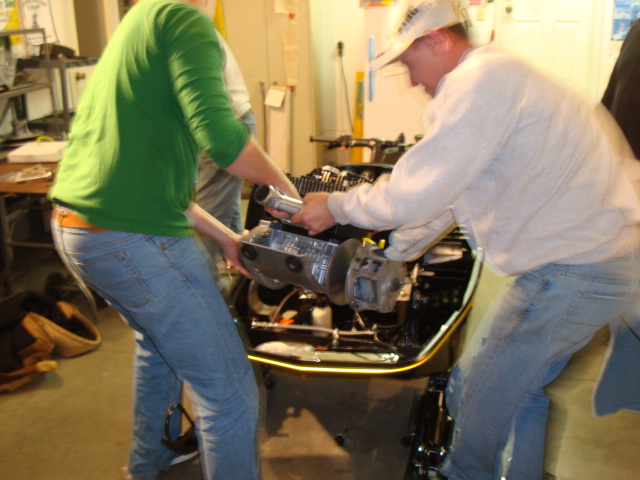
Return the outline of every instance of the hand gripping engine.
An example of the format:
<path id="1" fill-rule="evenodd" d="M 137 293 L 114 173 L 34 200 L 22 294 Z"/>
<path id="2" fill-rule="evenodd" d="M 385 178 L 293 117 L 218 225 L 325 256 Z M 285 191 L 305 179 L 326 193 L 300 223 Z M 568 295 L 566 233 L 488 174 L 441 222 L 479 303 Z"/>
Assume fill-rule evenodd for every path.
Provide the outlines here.
<path id="1" fill-rule="evenodd" d="M 385 313 L 393 310 L 397 297 L 406 281 L 407 273 L 405 263 L 386 258 L 382 250 L 376 246 L 352 237 L 341 242 L 310 237 L 285 228 L 285 222 L 261 220 L 260 224 L 243 236 L 240 248 L 243 263 L 256 282 L 268 288 L 279 289 L 291 284 L 324 294 L 336 305 L 348 305 L 354 310 L 374 310 Z M 301 201 L 284 195 L 272 186 L 263 185 L 255 189 L 254 200 L 264 207 L 281 210 L 293 214 L 303 206 Z"/>

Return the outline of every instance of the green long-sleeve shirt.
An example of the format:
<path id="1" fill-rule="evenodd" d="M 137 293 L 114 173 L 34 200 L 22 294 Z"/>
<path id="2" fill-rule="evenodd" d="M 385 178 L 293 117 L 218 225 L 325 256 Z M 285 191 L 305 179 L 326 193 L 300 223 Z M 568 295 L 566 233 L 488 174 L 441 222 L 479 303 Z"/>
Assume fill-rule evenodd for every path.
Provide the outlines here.
<path id="1" fill-rule="evenodd" d="M 197 174 L 197 154 L 202 149 L 222 168 L 229 166 L 238 156 L 248 141 L 247 129 L 235 117 L 224 87 L 222 55 L 212 22 L 191 6 L 171 0 L 142 0 L 127 13 L 100 59 L 78 106 L 64 158 L 61 162 L 51 194 L 51 199 L 71 206 L 89 223 L 106 229 L 166 236 L 186 236 L 192 233 L 185 212 L 191 202 Z"/>

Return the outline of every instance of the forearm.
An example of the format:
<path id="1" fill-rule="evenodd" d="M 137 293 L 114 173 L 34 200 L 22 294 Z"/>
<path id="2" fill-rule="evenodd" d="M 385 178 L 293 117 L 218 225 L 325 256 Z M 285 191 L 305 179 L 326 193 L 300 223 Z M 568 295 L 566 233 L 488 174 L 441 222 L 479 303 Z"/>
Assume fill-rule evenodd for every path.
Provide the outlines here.
<path id="1" fill-rule="evenodd" d="M 238 247 L 240 240 L 240 236 L 227 227 L 196 204 L 192 203 L 188 213 L 194 221 L 194 229 L 198 233 L 209 237 L 216 241 L 223 251 L 228 264 L 247 277 L 251 278 L 249 273 L 243 266 Z"/>
<path id="2" fill-rule="evenodd" d="M 240 236 L 234 232 L 223 224 L 218 220 L 203 209 L 198 205 L 193 202 L 187 214 L 194 220 L 194 230 L 197 232 L 214 240 L 224 248 L 225 245 L 230 245 L 237 242 Z"/>
<path id="3" fill-rule="evenodd" d="M 272 185 L 288 195 L 299 199 L 300 197 L 297 190 L 289 180 L 285 174 L 275 163 L 262 149 L 253 138 L 250 138 L 245 147 L 237 159 L 228 167 L 225 170 L 231 174 L 259 185 Z"/>

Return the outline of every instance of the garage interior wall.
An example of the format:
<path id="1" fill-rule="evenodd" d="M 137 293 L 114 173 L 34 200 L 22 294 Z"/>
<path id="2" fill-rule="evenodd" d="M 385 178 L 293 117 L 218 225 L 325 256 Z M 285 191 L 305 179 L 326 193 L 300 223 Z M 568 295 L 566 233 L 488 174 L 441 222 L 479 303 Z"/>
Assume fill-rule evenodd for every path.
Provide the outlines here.
<path id="1" fill-rule="evenodd" d="M 349 114 L 353 115 L 356 87 L 356 72 L 367 69 L 367 41 L 364 35 L 364 13 L 357 0 L 245 0 L 241 1 L 221 0 L 223 8 L 228 41 L 243 71 L 259 123 L 260 141 L 264 146 L 264 95 L 272 84 L 286 85 L 286 79 L 281 34 L 291 20 L 285 15 L 276 13 L 276 5 L 290 3 L 297 4 L 298 12 L 299 83 L 292 97 L 291 139 L 292 173 L 299 175 L 324 162 L 322 145 L 309 143 L 309 135 L 334 136 L 350 133 Z M 105 43 L 117 25 L 121 0 L 51 0 L 53 15 L 61 44 L 69 46 L 84 55 L 92 49 L 101 47 L 90 46 L 95 39 L 88 41 L 82 32 L 91 32 L 101 42 Z M 597 17 L 602 24 L 594 26 L 593 32 L 599 47 L 593 50 L 591 100 L 598 99 L 605 85 L 617 53 L 610 48 L 611 20 L 614 0 L 598 2 Z M 476 21 L 478 40 L 484 43 L 490 39 L 493 2 L 487 2 L 486 21 Z M 337 42 L 343 42 L 343 62 L 338 61 Z M 215 1 L 210 0 L 210 9 Z"/>
<path id="2" fill-rule="evenodd" d="M 253 109 L 259 121 L 259 137 L 262 145 L 266 145 L 264 136 L 272 126 L 265 119 L 264 96 L 271 86 L 275 84 L 288 87 L 285 59 L 285 45 L 281 37 L 287 34 L 291 22 L 297 22 L 297 75 L 299 79 L 294 91 L 290 90 L 289 99 L 290 104 L 291 172 L 295 175 L 306 174 L 318 165 L 317 154 L 318 146 L 309 142 L 309 136 L 317 134 L 317 129 L 315 81 L 313 77 L 312 38 L 310 20 L 310 4 L 318 0 L 300 0 L 291 2 L 298 5 L 294 19 L 283 13 L 277 13 L 276 5 L 282 2 L 275 0 L 244 0 L 240 2 L 227 0 L 222 2 L 228 43 L 234 54 L 243 73 L 251 98 Z"/>

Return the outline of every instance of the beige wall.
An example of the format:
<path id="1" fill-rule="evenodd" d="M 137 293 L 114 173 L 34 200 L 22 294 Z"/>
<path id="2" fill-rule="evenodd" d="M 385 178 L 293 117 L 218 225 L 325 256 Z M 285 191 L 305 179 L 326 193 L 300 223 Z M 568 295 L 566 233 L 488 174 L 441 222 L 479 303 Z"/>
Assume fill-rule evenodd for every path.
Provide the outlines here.
<path id="1" fill-rule="evenodd" d="M 234 53 L 242 71 L 251 97 L 252 105 L 259 122 L 259 140 L 265 146 L 264 100 L 262 90 L 267 91 L 272 84 L 287 85 L 283 46 L 280 36 L 288 27 L 289 17 L 275 12 L 276 0 L 244 0 L 240 1 L 226 0 L 223 4 L 228 43 Z M 299 79 L 295 92 L 291 94 L 291 127 L 292 155 L 291 172 L 297 175 L 307 173 L 317 166 L 316 154 L 317 146 L 308 141 L 310 136 L 317 134 L 316 125 L 315 87 L 312 74 L 313 66 L 311 51 L 311 36 L 309 2 L 315 0 L 299 0 L 298 25 L 298 67 L 297 71 Z M 267 124 L 267 133 L 271 125 Z"/>

